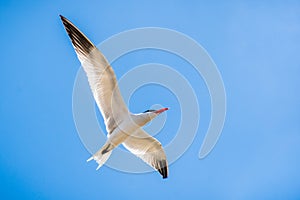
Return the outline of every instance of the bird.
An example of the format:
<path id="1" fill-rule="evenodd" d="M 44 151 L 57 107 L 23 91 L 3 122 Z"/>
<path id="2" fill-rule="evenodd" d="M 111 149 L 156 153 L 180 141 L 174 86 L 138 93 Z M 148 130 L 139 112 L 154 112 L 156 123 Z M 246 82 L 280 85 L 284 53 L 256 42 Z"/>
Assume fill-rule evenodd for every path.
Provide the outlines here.
<path id="1" fill-rule="evenodd" d="M 136 114 L 129 111 L 121 95 L 115 74 L 113 69 L 103 54 L 73 23 L 63 16 L 59 15 L 73 46 L 77 56 L 87 76 L 90 88 L 92 92 L 97 105 L 103 118 L 107 133 L 107 139 L 103 146 L 94 154 L 87 161 L 95 160 L 98 164 L 97 170 L 108 160 L 114 148 L 118 147 L 121 144 L 128 150 L 160 173 L 163 179 L 168 178 L 168 164 L 165 152 L 160 142 L 141 128 L 162 113 L 170 108 L 162 108 L 157 110 L 149 109 L 144 112 Z"/>

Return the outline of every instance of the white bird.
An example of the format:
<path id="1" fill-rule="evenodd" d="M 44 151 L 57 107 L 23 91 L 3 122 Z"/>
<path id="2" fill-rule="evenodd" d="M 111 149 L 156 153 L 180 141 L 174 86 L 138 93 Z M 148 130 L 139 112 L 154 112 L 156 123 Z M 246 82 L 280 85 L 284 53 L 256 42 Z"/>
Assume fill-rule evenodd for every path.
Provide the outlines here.
<path id="1" fill-rule="evenodd" d="M 169 108 L 164 108 L 157 110 L 148 110 L 142 113 L 134 114 L 129 112 L 120 93 L 117 83 L 116 77 L 112 68 L 104 56 L 88 38 L 75 26 L 67 19 L 60 15 L 61 19 L 75 49 L 77 56 L 88 78 L 88 81 L 94 97 L 97 104 L 103 117 L 107 132 L 107 140 L 103 146 L 89 159 L 86 161 L 95 160 L 98 164 L 97 170 L 105 163 L 111 154 L 113 149 L 117 147 L 119 144 L 123 144 L 125 148 L 158 171 L 164 179 L 168 177 L 168 166 L 165 153 L 160 142 L 148 134 L 141 128 L 147 123 L 152 120 L 160 114 Z"/>

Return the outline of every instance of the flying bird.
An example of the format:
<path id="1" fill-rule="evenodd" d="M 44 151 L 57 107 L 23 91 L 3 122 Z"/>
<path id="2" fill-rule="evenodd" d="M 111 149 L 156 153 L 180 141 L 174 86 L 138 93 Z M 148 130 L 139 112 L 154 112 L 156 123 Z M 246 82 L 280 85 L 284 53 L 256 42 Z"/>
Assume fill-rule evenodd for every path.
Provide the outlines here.
<path id="1" fill-rule="evenodd" d="M 104 145 L 89 159 L 86 161 L 95 160 L 98 164 L 97 170 L 108 160 L 114 148 L 121 144 L 127 149 L 159 172 L 163 178 L 168 178 L 168 165 L 165 153 L 160 142 L 143 130 L 142 127 L 160 114 L 169 108 L 164 108 L 156 110 L 146 110 L 144 113 L 134 114 L 129 111 L 123 99 L 119 90 L 115 74 L 112 68 L 104 56 L 90 40 L 74 25 L 66 18 L 60 15 L 62 21 L 67 33 L 69 36 L 78 58 L 87 76 L 90 87 L 97 105 L 103 117 L 107 133 L 107 139 Z"/>

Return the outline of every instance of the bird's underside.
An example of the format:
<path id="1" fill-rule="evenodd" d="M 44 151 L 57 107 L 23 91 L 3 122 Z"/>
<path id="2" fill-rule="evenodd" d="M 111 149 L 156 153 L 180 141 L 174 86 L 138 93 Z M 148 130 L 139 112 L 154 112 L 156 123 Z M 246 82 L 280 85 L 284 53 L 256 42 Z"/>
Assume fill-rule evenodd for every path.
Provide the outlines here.
<path id="1" fill-rule="evenodd" d="M 94 160 L 99 164 L 97 169 L 101 167 L 107 160 L 112 152 L 112 150 L 120 144 L 123 144 L 125 148 L 158 171 L 164 179 L 168 177 L 168 166 L 166 156 L 161 144 L 161 143 L 147 133 L 141 128 L 144 124 L 153 119 L 158 115 L 168 109 L 164 108 L 159 110 L 148 110 L 143 113 L 137 114 L 130 113 L 127 108 L 120 93 L 117 83 L 116 77 L 112 68 L 104 56 L 88 38 L 75 26 L 67 19 L 62 16 L 60 16 L 66 30 L 70 38 L 78 58 L 88 78 L 89 84 L 96 102 L 103 117 L 107 132 L 108 132 L 108 139 L 101 149 L 96 152 L 89 160 Z"/>

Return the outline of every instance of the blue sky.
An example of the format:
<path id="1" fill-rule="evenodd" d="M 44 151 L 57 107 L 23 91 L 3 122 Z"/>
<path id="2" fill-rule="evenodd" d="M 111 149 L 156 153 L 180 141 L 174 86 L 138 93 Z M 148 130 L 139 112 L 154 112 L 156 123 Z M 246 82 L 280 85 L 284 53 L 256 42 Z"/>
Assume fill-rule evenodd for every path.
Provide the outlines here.
<path id="1" fill-rule="evenodd" d="M 300 95 L 298 90 L 300 69 L 300 1 L 231 1 L 223 2 L 191 1 L 187 3 L 180 1 L 153 1 L 149 2 L 131 1 L 124 2 L 74 1 L 70 3 L 55 1 L 28 1 L 0 1 L 1 50 L 0 119 L 0 196 L 4 199 L 81 199 L 85 198 L 98 199 L 105 198 L 142 199 L 181 199 L 185 198 L 204 199 L 299 199 L 300 195 Z M 153 26 L 173 29 L 188 35 L 204 47 L 216 63 L 224 81 L 227 97 L 227 111 L 226 122 L 221 136 L 215 148 L 206 158 L 199 160 L 198 153 L 210 121 L 210 98 L 203 79 L 195 74 L 192 68 L 177 57 L 164 52 L 148 50 L 130 53 L 112 64 L 116 73 L 119 78 L 135 66 L 152 62 L 167 64 L 182 73 L 194 87 L 201 109 L 201 117 L 199 129 L 193 143 L 183 156 L 170 166 L 170 177 L 165 181 L 156 173 L 137 174 L 123 173 L 104 166 L 101 170 L 95 172 L 96 164 L 84 162 L 90 155 L 80 140 L 74 124 L 72 110 L 72 94 L 75 77 L 80 65 L 58 16 L 60 13 L 72 21 L 96 44 L 117 33 L 134 28 Z M 142 112 L 157 103 L 173 108 L 168 113 L 165 127 L 157 136 L 164 146 L 174 137 L 180 119 L 179 104 L 174 95 L 164 88 L 153 85 L 140 88 L 132 97 L 129 106 L 133 112 Z"/>

